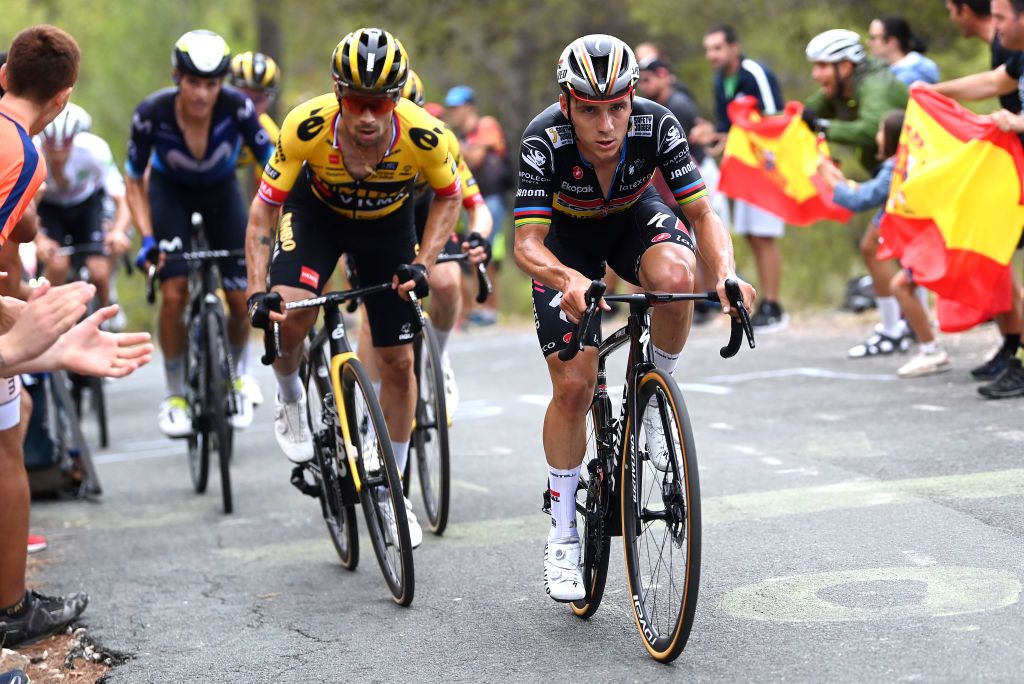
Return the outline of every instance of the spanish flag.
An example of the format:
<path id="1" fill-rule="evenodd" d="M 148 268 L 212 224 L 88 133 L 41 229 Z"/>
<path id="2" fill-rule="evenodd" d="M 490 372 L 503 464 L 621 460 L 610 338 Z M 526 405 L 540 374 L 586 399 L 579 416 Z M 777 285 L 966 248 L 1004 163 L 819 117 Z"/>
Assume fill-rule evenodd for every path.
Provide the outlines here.
<path id="1" fill-rule="evenodd" d="M 742 200 L 771 212 L 791 224 L 805 226 L 821 220 L 848 221 L 852 213 L 832 203 L 832 194 L 817 175 L 817 167 L 822 154 L 828 155 L 827 149 L 801 119 L 803 105 L 798 102 L 789 102 L 781 115 L 761 116 L 756 98 L 746 95 L 729 103 L 728 112 L 732 124 L 723 157 L 719 190 L 732 198 Z"/>
<path id="2" fill-rule="evenodd" d="M 1024 178 L 1024 151 L 1017 135 L 999 130 L 989 117 L 974 114 L 948 98 L 926 88 L 912 88 L 897 154 L 897 161 L 881 233 L 880 258 L 897 258 L 911 273 L 915 282 L 939 294 L 938 318 L 941 330 L 952 332 L 966 330 L 1010 308 L 1012 300 L 1010 263 L 1024 224 L 1021 183 Z"/>

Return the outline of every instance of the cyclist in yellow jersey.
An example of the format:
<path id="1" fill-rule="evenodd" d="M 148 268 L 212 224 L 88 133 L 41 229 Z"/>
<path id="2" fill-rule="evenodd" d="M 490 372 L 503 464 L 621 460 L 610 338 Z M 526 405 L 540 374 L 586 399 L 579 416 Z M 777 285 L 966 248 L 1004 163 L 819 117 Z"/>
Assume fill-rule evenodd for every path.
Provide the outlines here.
<path id="1" fill-rule="evenodd" d="M 449 422 L 457 409 L 459 395 L 446 347 L 447 342 L 458 319 L 462 303 L 461 271 L 458 263 L 441 263 L 430 268 L 430 287 L 431 291 L 430 314 L 442 355 L 442 365 Z M 468 250 L 472 265 L 487 260 L 488 239 L 493 226 L 492 218 L 474 177 L 463 159 L 458 139 L 449 128 L 443 127 L 449 150 L 457 162 L 462 186 L 462 204 L 467 214 L 466 241 L 462 243 L 454 232 L 446 243 L 443 252 L 452 254 Z M 414 190 L 414 218 L 418 238 L 422 237 L 433 194 L 426 178 L 418 177 Z M 422 107 L 425 101 L 423 84 L 416 72 L 411 70 L 402 92 L 403 97 Z M 376 365 L 372 355 L 362 353 L 361 357 L 373 380 L 377 381 Z M 360 349 L 371 349 L 369 329 L 364 326 L 359 331 Z M 471 240 L 474 244 L 483 243 L 486 247 L 469 248 Z"/>
<path id="2" fill-rule="evenodd" d="M 268 112 L 279 91 L 280 70 L 275 60 L 269 56 L 259 52 L 248 51 L 235 55 L 231 60 L 229 81 L 231 85 L 243 92 L 253 101 L 260 125 L 264 128 L 270 140 L 276 141 L 279 135 L 280 129 Z M 262 169 L 248 148 L 243 146 L 237 162 L 238 169 L 252 164 L 258 185 Z"/>
<path id="3" fill-rule="evenodd" d="M 302 463 L 313 458 L 313 448 L 306 422 L 306 398 L 298 374 L 302 342 L 315 320 L 316 310 L 278 311 L 280 300 L 295 301 L 321 292 L 342 254 L 349 253 L 365 285 L 390 280 L 403 299 L 415 288 L 422 295 L 427 288 L 427 269 L 432 266 L 458 220 L 462 189 L 456 162 L 444 141 L 443 124 L 400 95 L 408 73 L 408 56 L 401 43 L 385 30 L 364 27 L 344 37 L 332 56 L 333 92 L 314 98 L 293 110 L 284 120 L 274 156 L 266 166 L 257 197 L 252 203 L 246 241 L 250 319 L 254 327 L 266 328 L 271 321 L 280 321 L 282 357 L 273 364 L 277 383 L 274 434 L 290 461 Z M 365 304 L 382 379 L 380 399 L 399 469 L 405 468 L 416 400 L 412 342 L 414 335 L 412 310 L 396 296 L 370 297 Z M 413 221 L 412 191 L 417 175 L 425 177 L 435 194 L 418 251 Z M 409 527 L 414 547 L 422 538 L 422 532 L 410 510 Z M 407 264 L 413 276 L 401 283 L 395 272 Z M 276 244 L 270 239 L 280 206 L 282 211 Z M 272 294 L 266 291 L 268 269 Z"/>

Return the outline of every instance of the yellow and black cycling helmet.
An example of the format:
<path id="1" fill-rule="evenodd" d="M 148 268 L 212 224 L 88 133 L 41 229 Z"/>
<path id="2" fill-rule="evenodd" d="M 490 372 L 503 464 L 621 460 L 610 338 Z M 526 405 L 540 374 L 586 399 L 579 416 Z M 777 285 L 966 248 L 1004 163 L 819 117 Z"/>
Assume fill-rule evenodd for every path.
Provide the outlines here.
<path id="1" fill-rule="evenodd" d="M 230 62 L 230 49 L 225 40 L 219 35 L 209 30 L 193 30 L 182 35 L 176 43 L 172 55 L 172 67 L 181 74 L 209 78 L 221 78 L 228 72 Z"/>
<path id="2" fill-rule="evenodd" d="M 416 72 L 410 69 L 408 73 L 408 77 L 402 89 L 402 96 L 421 107 L 425 105 L 425 91 L 422 81 Z"/>
<path id="3" fill-rule="evenodd" d="M 247 51 L 234 56 L 231 61 L 231 73 L 229 81 L 235 87 L 256 91 L 276 93 L 279 85 L 280 77 L 280 70 L 274 59 L 260 52 Z"/>
<path id="4" fill-rule="evenodd" d="M 399 95 L 407 79 L 409 71 L 407 52 L 399 40 L 383 29 L 375 28 L 361 28 L 345 36 L 336 47 L 332 56 L 332 75 L 339 85 L 367 94 Z"/>

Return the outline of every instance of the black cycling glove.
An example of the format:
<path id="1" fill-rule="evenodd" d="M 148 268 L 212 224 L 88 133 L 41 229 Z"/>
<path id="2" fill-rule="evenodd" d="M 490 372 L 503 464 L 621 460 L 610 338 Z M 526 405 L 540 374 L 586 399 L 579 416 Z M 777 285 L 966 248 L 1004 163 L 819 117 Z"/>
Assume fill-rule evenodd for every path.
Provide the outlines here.
<path id="1" fill-rule="evenodd" d="M 485 259 L 484 264 L 489 264 L 492 257 L 492 248 L 490 242 L 480 234 L 477 232 L 472 232 L 467 236 L 466 241 L 471 249 L 479 247 L 483 247 L 485 251 Z"/>
<path id="2" fill-rule="evenodd" d="M 818 117 L 814 109 L 805 106 L 802 113 L 801 117 L 806 124 L 810 128 L 812 132 L 819 133 L 827 131 L 830 124 L 829 120 Z"/>
<path id="3" fill-rule="evenodd" d="M 413 280 L 415 284 L 413 291 L 420 299 L 429 296 L 429 289 L 427 273 L 427 268 L 423 264 L 415 263 L 410 264 L 402 264 L 397 267 L 395 273 L 400 285 Z"/>
<path id="4" fill-rule="evenodd" d="M 280 294 L 276 292 L 259 292 L 252 295 L 248 300 L 248 315 L 252 326 L 259 329 L 268 330 L 270 323 L 270 312 L 281 312 L 282 308 L 282 299 Z"/>

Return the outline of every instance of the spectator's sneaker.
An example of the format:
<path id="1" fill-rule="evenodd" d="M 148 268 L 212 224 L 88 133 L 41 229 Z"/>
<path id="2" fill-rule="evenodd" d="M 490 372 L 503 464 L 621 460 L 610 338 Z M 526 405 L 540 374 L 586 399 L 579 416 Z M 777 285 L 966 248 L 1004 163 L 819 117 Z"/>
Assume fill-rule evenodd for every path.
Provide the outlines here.
<path id="1" fill-rule="evenodd" d="M 584 583 L 580 564 L 581 542 L 577 539 L 566 542 L 554 542 L 550 541 L 545 545 L 544 564 L 544 583 L 546 592 L 553 600 L 561 602 L 569 602 L 583 599 L 585 595 Z"/>
<path id="2" fill-rule="evenodd" d="M 398 538 L 397 521 L 394 515 L 390 498 L 386 489 L 382 489 L 379 498 L 381 512 L 386 522 L 385 534 L 387 542 L 396 547 Z M 403 496 L 405 505 L 411 547 L 414 549 L 421 545 L 423 538 L 423 532 L 413 511 L 411 501 Z"/>
<path id="3" fill-rule="evenodd" d="M 254 406 L 258 406 L 262 404 L 264 400 L 263 394 L 259 384 L 250 374 L 243 374 L 240 378 L 242 382 L 242 390 L 248 397 Z"/>
<path id="4" fill-rule="evenodd" d="M 486 308 L 473 309 L 468 318 L 470 323 L 483 327 L 490 326 L 496 324 L 498 319 L 498 315 L 496 311 Z"/>
<path id="5" fill-rule="evenodd" d="M 63 630 L 84 611 L 90 598 L 84 593 L 76 593 L 66 597 L 46 597 L 34 591 L 28 591 L 25 597 L 25 605 L 20 617 L 10 617 L 0 614 L 0 642 L 7 648 L 28 645 Z"/>
<path id="6" fill-rule="evenodd" d="M 159 407 L 158 420 L 160 430 L 167 436 L 173 438 L 181 438 L 190 436 L 193 432 L 192 428 L 189 404 L 183 396 L 171 396 L 164 400 Z"/>
<path id="7" fill-rule="evenodd" d="M 850 348 L 847 353 L 848 358 L 854 359 L 880 355 L 886 355 L 898 352 L 907 352 L 912 344 L 911 336 L 905 334 L 898 337 L 893 337 L 881 332 L 876 332 L 863 342 Z"/>
<path id="8" fill-rule="evenodd" d="M 449 428 L 452 424 L 454 415 L 458 406 L 460 397 L 453 370 L 451 367 L 448 354 L 446 353 L 442 355 L 442 367 L 447 417 Z"/>
<path id="9" fill-rule="evenodd" d="M 978 392 L 983 396 L 994 399 L 1024 396 L 1024 369 L 1020 360 L 1015 357 L 1010 357 L 1006 370 L 993 383 L 978 388 Z"/>
<path id="10" fill-rule="evenodd" d="M 236 405 L 236 412 L 230 416 L 230 422 L 233 429 L 238 430 L 245 429 L 253 422 L 254 414 L 254 403 L 247 392 L 247 386 L 243 377 L 237 378 L 234 382 L 234 390 L 237 398 Z"/>
<path id="11" fill-rule="evenodd" d="M 14 669 L 0 674 L 0 684 L 30 684 L 30 680 L 24 671 L 18 669 Z"/>
<path id="12" fill-rule="evenodd" d="M 1014 352 L 1008 352 L 1001 347 L 988 361 L 970 371 L 971 376 L 976 380 L 982 381 L 989 380 L 987 381 L 995 380 L 1001 376 L 1008 367 L 1010 359 L 1014 356 Z"/>
<path id="13" fill-rule="evenodd" d="M 758 306 L 757 310 L 751 318 L 751 325 L 759 332 L 772 332 L 782 330 L 788 327 L 788 315 L 785 314 L 780 304 L 776 302 L 764 301 Z"/>
<path id="14" fill-rule="evenodd" d="M 282 402 L 279 396 L 275 396 L 275 436 L 280 447 L 291 462 L 299 464 L 311 461 L 314 455 L 312 438 L 306 424 L 307 408 L 307 399 L 304 391 L 302 397 L 296 402 Z"/>
<path id="15" fill-rule="evenodd" d="M 46 537 L 39 535 L 29 535 L 27 539 L 27 550 L 29 554 L 40 552 L 48 548 L 48 543 Z"/>
<path id="16" fill-rule="evenodd" d="M 948 371 L 951 367 L 947 352 L 943 348 L 939 348 L 932 353 L 918 352 L 911 360 L 898 369 L 897 375 L 902 378 L 918 377 Z"/>

